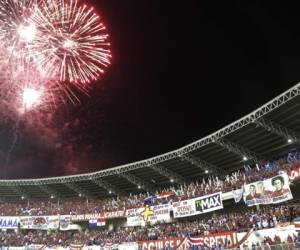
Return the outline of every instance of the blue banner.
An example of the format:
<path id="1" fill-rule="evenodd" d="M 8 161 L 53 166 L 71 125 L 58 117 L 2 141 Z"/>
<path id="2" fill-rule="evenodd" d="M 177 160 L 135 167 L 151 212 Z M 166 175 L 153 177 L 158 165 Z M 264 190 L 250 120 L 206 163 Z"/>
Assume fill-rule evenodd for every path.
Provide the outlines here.
<path id="1" fill-rule="evenodd" d="M 0 218 L 0 229 L 17 229 L 18 227 L 19 221 L 19 217 L 2 216 Z"/>

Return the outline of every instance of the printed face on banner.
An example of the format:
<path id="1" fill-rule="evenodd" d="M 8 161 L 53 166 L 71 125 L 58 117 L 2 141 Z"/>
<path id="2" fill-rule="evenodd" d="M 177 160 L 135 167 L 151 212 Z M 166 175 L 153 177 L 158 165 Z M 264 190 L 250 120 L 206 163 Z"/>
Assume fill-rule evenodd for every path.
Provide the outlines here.
<path id="1" fill-rule="evenodd" d="M 289 200 L 293 198 L 289 186 L 289 180 L 287 174 L 281 174 L 283 175 L 278 175 L 270 179 L 264 180 L 265 181 L 260 181 L 245 185 L 245 190 L 244 199 L 247 205 L 250 206 L 260 204 L 270 204 L 283 202 Z"/>
<path id="2" fill-rule="evenodd" d="M 59 228 L 59 217 L 57 216 L 23 216 L 25 217 L 20 217 L 20 228 L 27 229 L 38 229 L 42 230 L 57 229 Z"/>

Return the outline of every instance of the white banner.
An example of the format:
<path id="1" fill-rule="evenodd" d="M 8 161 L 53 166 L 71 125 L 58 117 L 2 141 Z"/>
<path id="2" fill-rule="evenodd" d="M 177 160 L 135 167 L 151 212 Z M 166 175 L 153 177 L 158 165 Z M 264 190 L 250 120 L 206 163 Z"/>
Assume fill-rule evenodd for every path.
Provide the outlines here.
<path id="1" fill-rule="evenodd" d="M 260 204 L 273 204 L 282 202 L 293 199 L 293 197 L 289 185 L 289 179 L 287 174 L 281 174 L 269 179 L 248 184 L 244 186 L 244 199 L 245 203 L 249 206 Z"/>
<path id="2" fill-rule="evenodd" d="M 173 208 L 174 218 L 191 216 L 199 214 L 206 213 L 217 210 L 222 209 L 223 209 L 222 197 L 222 193 L 221 192 L 213 194 L 204 196 L 196 198 L 173 203 Z"/>
<path id="3" fill-rule="evenodd" d="M 118 211 L 109 211 L 96 213 L 86 214 L 75 215 L 71 215 L 71 220 L 74 221 L 89 221 L 90 219 L 101 218 L 109 219 L 116 218 L 121 218 L 126 216 L 125 214 L 125 210 L 120 210 Z"/>
<path id="4" fill-rule="evenodd" d="M 118 250 L 138 250 L 138 243 L 136 242 L 125 242 L 123 243 L 118 246 Z"/>
<path id="5" fill-rule="evenodd" d="M 0 216 L 0 229 L 17 229 L 18 227 L 19 221 L 19 217 L 9 216 Z"/>
<path id="6" fill-rule="evenodd" d="M 162 204 L 164 205 L 148 206 L 147 206 L 143 208 L 129 209 L 126 211 L 127 221 L 127 226 L 131 227 L 132 226 L 139 226 L 143 225 L 147 222 L 149 222 L 152 224 L 158 223 L 156 222 L 161 221 L 167 222 L 171 220 L 170 213 L 171 208 L 172 208 L 170 204 Z"/>
<path id="7" fill-rule="evenodd" d="M 60 215 L 59 218 L 59 229 L 62 231 L 76 230 L 80 230 L 82 228 L 79 225 L 75 224 L 74 225 L 71 221 L 71 216 L 69 215 Z"/>
<path id="8" fill-rule="evenodd" d="M 20 228 L 25 229 L 37 229 L 41 230 L 58 229 L 59 227 L 59 216 L 26 216 L 24 217 L 20 217 Z"/>

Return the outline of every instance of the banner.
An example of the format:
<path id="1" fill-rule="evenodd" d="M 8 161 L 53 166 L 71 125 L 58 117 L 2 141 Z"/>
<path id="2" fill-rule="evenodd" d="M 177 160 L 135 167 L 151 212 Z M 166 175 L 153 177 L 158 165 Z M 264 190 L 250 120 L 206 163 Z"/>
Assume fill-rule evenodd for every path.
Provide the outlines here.
<path id="1" fill-rule="evenodd" d="M 71 216 L 69 215 L 60 215 L 59 218 L 59 229 L 62 231 L 77 230 L 81 230 L 81 227 L 80 226 L 76 224 L 72 224 L 71 220 Z"/>
<path id="2" fill-rule="evenodd" d="M 153 250 L 164 249 L 173 249 L 182 250 L 193 249 L 192 246 L 204 246 L 208 249 L 215 247 L 220 243 L 224 246 L 222 247 L 231 249 L 239 247 L 247 241 L 249 245 L 249 241 L 248 241 L 253 234 L 256 235 L 257 230 L 254 234 L 252 229 L 247 232 L 240 233 L 234 232 L 226 232 L 211 234 L 206 235 L 197 237 L 190 237 L 180 238 L 182 237 L 174 238 L 167 238 L 163 240 L 142 241 L 138 241 L 139 249 Z M 258 242 L 253 240 L 250 243 L 255 242 L 256 243 Z M 253 237 L 256 241 L 258 239 Z"/>
<path id="3" fill-rule="evenodd" d="M 160 221 L 165 221 L 163 222 L 169 221 L 171 220 L 170 213 L 171 208 L 172 208 L 170 204 L 164 204 L 162 205 L 150 206 L 146 205 L 144 208 L 128 209 L 126 212 L 127 221 L 127 225 L 125 225 L 129 227 L 134 226 L 139 226 L 143 225 L 148 222 L 151 224 L 154 224 Z"/>
<path id="4" fill-rule="evenodd" d="M 138 242 L 140 249 L 145 249 L 149 250 L 154 249 L 164 249 L 168 248 L 173 249 L 190 249 L 190 246 L 194 246 L 205 245 L 208 247 L 213 247 L 213 245 L 218 245 L 218 243 L 222 243 L 225 246 L 232 246 L 237 247 L 240 245 L 248 238 L 252 231 L 247 232 L 249 233 L 244 233 L 243 236 L 238 239 L 238 234 L 235 232 L 225 232 L 221 233 L 209 234 L 204 236 L 194 237 L 190 237 L 180 238 L 182 237 L 174 238 L 167 238 L 163 240 L 141 241 Z"/>
<path id="5" fill-rule="evenodd" d="M 237 247 L 243 242 L 239 242 L 238 240 L 237 233 L 235 232 L 222 232 L 224 233 L 209 234 L 205 236 L 197 237 L 189 237 L 188 241 L 187 241 L 189 245 L 205 245 L 211 247 L 220 243 L 224 245 L 225 247 L 229 247 L 229 245 L 232 247 Z"/>
<path id="6" fill-rule="evenodd" d="M 25 229 L 37 229 L 41 230 L 58 229 L 59 227 L 59 216 L 26 216 L 24 217 L 20 217 L 20 228 Z"/>
<path id="7" fill-rule="evenodd" d="M 237 203 L 241 201 L 243 197 L 244 189 L 245 188 L 241 188 L 241 189 L 234 190 L 232 191 L 234 200 L 235 200 L 235 203 Z"/>
<path id="8" fill-rule="evenodd" d="M 282 202 L 293 199 L 293 197 L 289 185 L 289 180 L 287 174 L 281 174 L 269 179 L 248 184 L 244 185 L 244 200 L 247 205 L 250 206 L 261 204 L 273 204 Z"/>
<path id="9" fill-rule="evenodd" d="M 120 210 L 118 211 L 110 211 L 95 213 L 87 214 L 75 215 L 71 215 L 71 220 L 74 221 L 87 221 L 91 219 L 100 218 L 110 219 L 115 218 L 119 218 L 127 216 L 125 214 L 126 211 L 124 210 Z"/>
<path id="10" fill-rule="evenodd" d="M 300 229 L 300 217 L 296 217 L 294 220 L 294 224 L 295 230 L 299 231 Z"/>
<path id="11" fill-rule="evenodd" d="M 136 242 L 125 242 L 120 244 L 119 243 L 118 250 L 138 250 L 138 243 Z"/>
<path id="12" fill-rule="evenodd" d="M 5 216 L 0 216 L 0 229 L 17 229 L 18 227 L 19 221 L 19 217 L 15 217 L 11 216 L 13 217 Z"/>
<path id="13" fill-rule="evenodd" d="M 146 250 L 155 249 L 165 249 L 168 247 L 172 248 L 170 249 L 175 249 L 183 243 L 184 238 L 167 238 L 163 240 L 139 241 L 138 244 L 141 247 L 138 249 L 148 249 Z"/>
<path id="14" fill-rule="evenodd" d="M 196 198 L 173 203 L 173 213 L 175 218 L 182 217 L 192 216 L 217 210 L 222 209 L 223 209 L 222 197 L 222 193 L 221 192 L 213 194 L 204 196 Z"/>

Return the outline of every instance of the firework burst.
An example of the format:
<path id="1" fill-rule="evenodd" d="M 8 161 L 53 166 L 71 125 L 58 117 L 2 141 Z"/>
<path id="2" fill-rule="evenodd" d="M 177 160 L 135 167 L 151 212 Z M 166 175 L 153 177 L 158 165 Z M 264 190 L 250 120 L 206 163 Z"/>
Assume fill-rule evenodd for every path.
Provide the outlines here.
<path id="1" fill-rule="evenodd" d="M 39 103 L 44 102 L 45 96 L 51 93 L 51 100 L 58 93 L 65 93 L 71 98 L 77 98 L 70 90 L 72 85 L 87 93 L 91 82 L 100 79 L 105 69 L 110 63 L 111 56 L 110 45 L 105 27 L 101 20 L 92 7 L 83 6 L 76 0 L 0 0 L 0 99 L 6 99 L 10 96 L 6 103 L 13 103 L 15 107 L 21 104 L 27 105 L 22 98 L 23 94 L 30 89 L 43 94 L 38 97 Z M 30 103 L 30 107 L 36 106 Z"/>
<path id="2" fill-rule="evenodd" d="M 42 48 L 38 57 L 36 57 L 36 62 L 40 67 L 41 71 L 48 77 L 53 78 L 57 77 L 61 83 L 66 81 L 81 84 L 86 84 L 99 78 L 104 73 L 104 69 L 110 64 L 110 60 L 111 54 L 109 48 L 108 35 L 102 22 L 92 7 L 88 8 L 86 5 L 80 6 L 77 0 L 71 0 L 67 2 L 64 0 L 52 0 L 43 2 L 36 10 L 32 17 L 32 21 L 39 24 L 39 30 L 44 36 L 38 41 L 38 45 Z"/>

